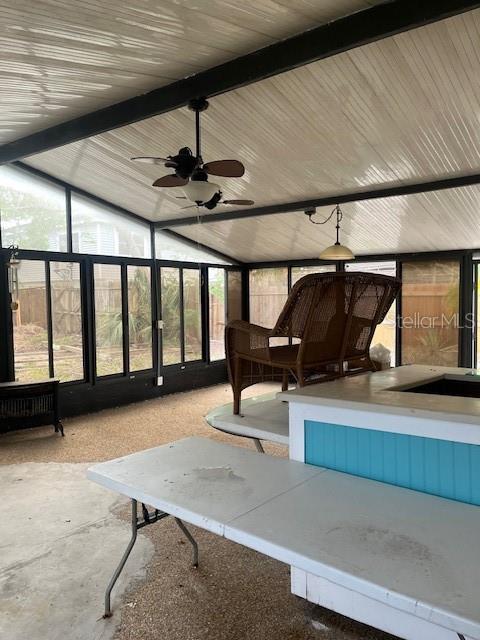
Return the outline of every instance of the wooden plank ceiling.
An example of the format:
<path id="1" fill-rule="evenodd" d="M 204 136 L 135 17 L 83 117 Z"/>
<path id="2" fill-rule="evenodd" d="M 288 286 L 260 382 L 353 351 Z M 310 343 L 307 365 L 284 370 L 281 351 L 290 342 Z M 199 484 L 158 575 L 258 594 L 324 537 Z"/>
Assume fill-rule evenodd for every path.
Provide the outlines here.
<path id="1" fill-rule="evenodd" d="M 194 2 L 170 0 L 137 0 L 128 3 L 121 0 L 0 0 L 0 85 L 2 92 L 0 107 L 0 143 L 4 143 L 161 86 L 211 67 L 300 32 L 378 3 L 371 0 L 264 0 L 260 3 L 256 0 L 198 0 Z"/>
<path id="2" fill-rule="evenodd" d="M 344 216 L 341 226 L 340 240 L 358 256 L 364 255 L 480 248 L 480 185 L 429 193 L 350 203 L 341 206 Z M 196 242 L 208 245 L 241 261 L 249 262 L 306 259 L 317 258 L 322 250 L 335 242 L 335 224 L 333 220 L 325 226 L 313 226 L 302 211 L 290 213 L 180 227 L 174 231 Z M 316 220 L 326 219 L 332 208 L 317 208 Z"/>
<path id="3" fill-rule="evenodd" d="M 242 179 L 214 179 L 228 198 L 251 198 L 259 206 L 480 172 L 480 58 L 480 9 L 417 29 L 309 65 L 214 98 L 203 117 L 203 156 L 205 161 L 231 157 L 243 160 L 248 170 Z M 150 183 L 165 172 L 162 168 L 129 162 L 130 155 L 173 154 L 183 145 L 194 146 L 193 115 L 185 108 L 28 158 L 27 163 L 131 210 L 152 221 L 192 215 L 195 209 L 183 210 L 184 202 L 175 199 L 181 190 L 154 190 Z M 480 247 L 478 188 L 470 187 L 428 194 L 345 205 L 345 239 L 358 254 Z M 300 213 L 282 215 L 179 228 L 178 232 L 241 260 L 256 261 L 315 257 L 332 235 L 333 226 L 312 228 Z M 301 3 L 303 16 L 319 3 Z"/>

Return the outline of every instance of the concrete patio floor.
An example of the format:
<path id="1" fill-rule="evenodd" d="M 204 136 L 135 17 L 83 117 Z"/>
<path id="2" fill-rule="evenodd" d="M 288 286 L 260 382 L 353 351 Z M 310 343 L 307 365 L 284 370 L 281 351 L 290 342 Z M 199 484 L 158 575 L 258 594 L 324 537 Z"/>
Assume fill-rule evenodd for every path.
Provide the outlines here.
<path id="1" fill-rule="evenodd" d="M 157 640 L 328 640 L 391 640 L 392 637 L 312 605 L 290 594 L 289 567 L 214 535 L 191 527 L 200 545 L 200 569 L 190 566 L 190 548 L 170 517 L 141 531 L 122 578 L 113 594 L 114 618 L 102 620 L 104 589 L 129 537 L 129 509 L 127 501 L 86 480 L 84 471 L 90 462 L 108 459 L 195 434 L 245 446 L 253 446 L 246 441 L 218 433 L 206 425 L 202 417 L 212 408 L 229 400 L 231 390 L 225 385 L 166 397 L 65 421 L 65 438 L 58 437 L 49 426 L 0 436 L 0 476 L 4 495 L 0 508 L 0 532 L 2 552 L 0 562 L 0 637 L 10 640 Z M 284 447 L 266 445 L 269 454 L 286 455 Z M 262 391 L 258 386 L 251 393 Z"/>

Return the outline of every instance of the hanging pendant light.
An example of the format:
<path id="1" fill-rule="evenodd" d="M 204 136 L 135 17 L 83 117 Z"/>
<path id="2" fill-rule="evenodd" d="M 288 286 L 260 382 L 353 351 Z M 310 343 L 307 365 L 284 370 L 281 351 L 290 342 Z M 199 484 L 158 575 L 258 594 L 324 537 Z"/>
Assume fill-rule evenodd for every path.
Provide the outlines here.
<path id="1" fill-rule="evenodd" d="M 305 211 L 305 213 L 313 224 L 325 224 L 331 219 L 334 214 L 336 214 L 336 242 L 322 251 L 319 256 L 319 259 L 331 261 L 346 261 L 353 260 L 355 257 L 352 251 L 347 247 L 341 244 L 339 240 L 340 225 L 343 215 L 339 205 L 336 206 L 328 217 L 322 221 L 316 221 L 311 218 L 316 213 L 315 209 Z"/>

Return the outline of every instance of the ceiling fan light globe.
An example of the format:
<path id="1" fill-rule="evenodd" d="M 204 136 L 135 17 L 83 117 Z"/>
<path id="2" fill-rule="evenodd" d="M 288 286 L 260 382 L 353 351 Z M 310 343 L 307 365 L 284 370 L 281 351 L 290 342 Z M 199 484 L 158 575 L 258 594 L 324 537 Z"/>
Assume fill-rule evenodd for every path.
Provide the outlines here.
<path id="1" fill-rule="evenodd" d="M 346 261 L 354 259 L 354 255 L 352 251 L 347 247 L 337 243 L 330 246 L 325 249 L 320 253 L 319 258 L 323 260 L 336 261 Z"/>
<path id="2" fill-rule="evenodd" d="M 203 203 L 209 201 L 219 189 L 219 185 L 203 181 L 191 181 L 183 187 L 184 195 L 191 201 L 197 203 Z"/>

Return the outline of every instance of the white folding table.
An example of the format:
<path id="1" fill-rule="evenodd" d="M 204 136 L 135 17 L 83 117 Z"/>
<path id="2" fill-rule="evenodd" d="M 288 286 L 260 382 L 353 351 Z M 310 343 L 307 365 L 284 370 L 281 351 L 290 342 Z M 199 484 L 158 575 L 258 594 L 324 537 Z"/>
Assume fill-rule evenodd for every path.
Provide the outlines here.
<path id="1" fill-rule="evenodd" d="M 88 472 L 89 478 L 132 499 L 132 546 L 138 528 L 146 524 L 137 517 L 137 501 L 155 508 L 158 519 L 169 515 L 212 532 L 307 572 L 322 582 L 326 601 L 333 610 L 411 640 L 480 640 L 480 546 L 478 542 L 480 511 L 477 507 L 289 460 L 267 456 L 251 451 L 201 438 L 190 438 L 93 466 Z M 107 590 L 106 615 L 110 615 L 110 591 L 126 559 L 125 555 Z"/>

